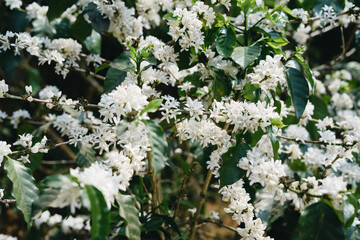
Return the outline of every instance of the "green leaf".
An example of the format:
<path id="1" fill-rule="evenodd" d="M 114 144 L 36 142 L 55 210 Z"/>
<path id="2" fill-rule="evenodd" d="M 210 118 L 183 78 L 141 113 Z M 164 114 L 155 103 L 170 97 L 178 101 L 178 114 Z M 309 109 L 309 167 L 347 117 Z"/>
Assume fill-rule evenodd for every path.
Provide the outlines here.
<path id="1" fill-rule="evenodd" d="M 166 14 L 163 16 L 163 19 L 170 20 L 175 20 L 178 18 L 173 16 L 173 15 L 174 14 L 170 12 Z"/>
<path id="2" fill-rule="evenodd" d="M 345 0 L 314 0 L 314 5 L 313 9 L 316 13 L 321 11 L 322 7 L 326 6 L 324 5 L 331 6 L 332 6 L 334 10 L 336 13 L 340 13 L 345 7 Z"/>
<path id="3" fill-rule="evenodd" d="M 71 180 L 68 175 L 56 174 L 55 174 L 47 176 L 43 181 L 42 179 L 43 184 L 49 187 L 54 188 L 60 188 L 64 185 L 70 182 L 71 182 Z"/>
<path id="4" fill-rule="evenodd" d="M 268 132 L 271 142 L 273 149 L 274 158 L 275 160 L 280 159 L 279 156 L 278 152 L 280 145 L 280 144 L 274 133 L 273 128 L 272 130 L 272 126 L 268 126 L 267 128 Z"/>
<path id="5" fill-rule="evenodd" d="M 244 176 L 246 172 L 238 167 L 237 166 L 241 158 L 246 156 L 247 151 L 251 149 L 248 144 L 242 144 L 242 137 L 241 139 L 242 134 L 237 134 L 236 137 L 236 144 L 228 149 L 228 151 L 221 156 L 221 158 L 223 162 L 219 170 L 220 178 L 220 188 L 224 187 L 225 186 L 230 185 L 236 182 L 242 177 Z"/>
<path id="6" fill-rule="evenodd" d="M 79 151 L 76 155 L 77 158 L 76 159 L 77 164 L 81 167 L 89 167 L 92 163 L 96 161 L 96 157 L 95 155 L 96 153 L 92 145 L 87 143 L 80 143 L 79 146 Z"/>
<path id="7" fill-rule="evenodd" d="M 163 99 L 155 99 L 151 101 L 150 101 L 148 105 L 146 106 L 145 107 L 145 108 L 141 110 L 140 115 L 143 115 L 141 114 L 149 112 L 153 113 L 157 111 L 157 110 L 161 105 L 163 101 Z"/>
<path id="8" fill-rule="evenodd" d="M 328 204 L 322 201 L 311 205 L 305 209 L 304 213 L 300 217 L 297 228 L 293 237 L 293 240 L 312 240 L 310 239 L 319 240 L 339 240 L 344 239 L 344 231 L 342 227 L 342 224 L 334 210 Z"/>
<path id="9" fill-rule="evenodd" d="M 87 50 L 92 53 L 100 55 L 101 53 L 101 35 L 97 32 L 93 30 L 92 29 L 91 35 L 84 40 L 84 44 Z"/>
<path id="10" fill-rule="evenodd" d="M 118 197 L 116 198 L 119 205 L 119 213 L 121 217 L 125 220 L 125 234 L 128 239 L 133 240 L 140 240 L 141 238 L 141 232 L 142 226 L 139 220 L 139 213 L 134 204 L 134 202 L 133 198 L 129 195 L 124 195 L 119 193 Z"/>
<path id="11" fill-rule="evenodd" d="M 301 72 L 295 68 L 287 67 L 286 70 L 286 74 L 288 86 L 288 88 L 290 92 L 293 105 L 295 109 L 296 115 L 296 116 L 299 120 L 301 116 L 302 115 L 306 107 L 309 97 L 309 89 L 308 84 L 306 80 L 303 76 Z"/>
<path id="12" fill-rule="evenodd" d="M 347 195 L 347 199 L 343 201 L 344 210 L 343 211 L 344 225 L 345 229 L 348 229 L 353 223 L 359 209 L 359 204 L 358 200 L 356 196 L 352 194 L 348 194 L 350 195 Z"/>
<path id="13" fill-rule="evenodd" d="M 359 240 L 360 238 L 360 228 L 358 227 L 350 227 L 346 232 L 346 238 L 344 239 L 349 240 Z"/>
<path id="14" fill-rule="evenodd" d="M 39 70 L 35 68 L 29 67 L 27 79 L 27 85 L 31 85 L 33 90 L 32 94 L 35 95 L 40 91 L 42 87 L 41 86 L 42 82 L 41 77 Z"/>
<path id="15" fill-rule="evenodd" d="M 78 16 L 74 24 L 71 25 L 69 32 L 70 36 L 81 42 L 83 42 L 92 32 L 92 26 L 84 19 L 84 15 L 82 14 Z"/>
<path id="16" fill-rule="evenodd" d="M 98 189 L 92 186 L 88 185 L 86 185 L 86 191 L 90 202 L 91 210 L 91 239 L 96 240 L 103 240 L 108 239 L 108 235 L 110 231 L 110 219 L 109 210 L 102 194 Z"/>
<path id="17" fill-rule="evenodd" d="M 56 0 L 50 0 L 47 13 L 47 18 L 51 21 L 56 18 L 60 16 L 65 10 L 73 5 L 78 1 L 76 0 L 60 0 L 62 1 Z"/>
<path id="18" fill-rule="evenodd" d="M 327 116 L 329 116 L 328 110 L 327 106 L 322 99 L 314 95 L 313 95 L 309 97 L 309 98 L 311 102 L 314 106 L 314 114 L 311 116 L 315 119 L 323 119 Z"/>
<path id="19" fill-rule="evenodd" d="M 217 35 L 216 40 L 216 47 L 217 51 L 221 56 L 225 57 L 229 57 L 232 53 L 234 49 L 236 41 L 236 36 L 235 32 L 233 28 L 228 28 L 222 27 Z"/>
<path id="20" fill-rule="evenodd" d="M 313 75 L 309 66 L 302 56 L 298 54 L 295 54 L 294 56 L 298 63 L 300 64 L 306 75 L 307 79 L 309 82 L 313 90 L 315 90 L 315 81 Z"/>
<path id="21" fill-rule="evenodd" d="M 24 218 L 27 223 L 29 223 L 31 219 L 32 205 L 33 201 L 37 200 L 39 191 L 35 184 L 35 180 L 32 175 L 30 169 L 26 168 L 22 163 L 12 159 L 8 159 L 5 164 L 5 170 L 7 171 L 7 175 L 13 184 L 13 188 L 12 193 L 16 200 L 16 205 L 19 210 L 21 210 L 24 215 Z"/>
<path id="22" fill-rule="evenodd" d="M 94 30 L 98 32 L 99 33 L 106 32 L 108 29 L 110 25 L 110 21 L 108 18 L 104 18 L 98 10 L 97 7 L 97 5 L 91 2 L 87 5 L 85 12 L 88 16 L 92 26 Z M 59 0 L 54 0 L 57 1 Z"/>
<path id="23" fill-rule="evenodd" d="M 168 150 L 168 146 L 163 130 L 157 123 L 152 120 L 145 120 L 144 122 L 146 125 L 148 131 L 148 135 L 151 147 L 151 164 L 154 169 L 154 177 L 165 167 L 165 163 Z"/>
<path id="24" fill-rule="evenodd" d="M 127 74 L 127 72 L 125 71 L 119 70 L 115 68 L 110 67 L 108 71 L 107 72 L 104 83 L 104 91 L 106 92 L 110 92 L 118 86 L 124 81 Z"/>
<path id="25" fill-rule="evenodd" d="M 39 216 L 44 208 L 49 207 L 53 201 L 54 202 L 56 200 L 60 191 L 59 189 L 47 188 L 48 189 L 44 189 L 40 194 L 39 198 L 35 200 L 32 204 L 32 212 L 31 217 Z"/>
<path id="26" fill-rule="evenodd" d="M 155 231 L 159 228 L 160 228 L 163 222 L 163 218 L 161 217 L 156 216 L 156 217 L 151 218 L 149 221 L 144 224 L 144 229 L 145 227 L 146 231 L 150 232 L 151 231 Z"/>
<path id="27" fill-rule="evenodd" d="M 273 126 L 277 126 L 278 128 L 282 128 L 286 125 L 284 125 L 280 118 L 271 118 L 270 121 Z"/>
<path id="28" fill-rule="evenodd" d="M 246 83 L 243 90 L 242 89 L 242 93 L 244 97 L 244 98 L 250 101 L 251 101 L 255 98 L 254 91 L 258 89 L 259 88 L 259 84 L 252 84 L 250 81 Z"/>
<path id="29" fill-rule="evenodd" d="M 232 59 L 244 69 L 256 60 L 257 60 L 261 53 L 261 47 L 257 45 L 253 46 L 243 47 L 236 47 L 233 52 L 231 56 Z"/>
<path id="30" fill-rule="evenodd" d="M 288 44 L 289 42 L 286 38 L 282 37 L 278 37 L 276 38 L 270 38 L 269 42 L 268 40 L 267 43 L 268 45 L 273 48 L 276 49 L 280 48 Z"/>
<path id="31" fill-rule="evenodd" d="M 212 69 L 214 73 L 214 82 L 212 88 L 213 93 L 216 100 L 220 101 L 222 97 L 228 96 L 231 92 L 231 83 L 229 78 L 225 75 L 224 71 L 216 68 L 212 68 Z"/>

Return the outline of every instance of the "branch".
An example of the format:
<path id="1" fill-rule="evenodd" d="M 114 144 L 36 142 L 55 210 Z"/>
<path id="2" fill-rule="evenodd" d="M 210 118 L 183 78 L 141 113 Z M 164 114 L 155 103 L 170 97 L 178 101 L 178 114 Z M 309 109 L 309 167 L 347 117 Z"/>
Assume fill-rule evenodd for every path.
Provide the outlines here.
<path id="1" fill-rule="evenodd" d="M 223 227 L 231 231 L 238 233 L 236 229 L 227 225 L 226 225 L 220 220 L 221 221 L 216 221 L 209 219 L 199 219 L 199 222 L 202 223 L 210 223 L 215 224 L 220 227 Z"/>
<path id="2" fill-rule="evenodd" d="M 200 195 L 200 199 L 198 203 L 196 208 L 196 212 L 193 219 L 191 226 L 190 233 L 190 238 L 191 240 L 194 239 L 196 232 L 196 228 L 201 211 L 202 205 L 204 204 L 206 195 L 208 188 L 213 172 L 214 171 L 209 169 L 206 176 L 202 189 Z"/>
<path id="3" fill-rule="evenodd" d="M 14 199 L 0 199 L 0 203 L 5 205 L 6 209 L 7 208 L 10 206 L 8 205 L 16 202 L 16 200 Z"/>
<path id="4" fill-rule="evenodd" d="M 189 171 L 187 175 L 186 174 L 181 184 L 180 191 L 179 191 L 177 203 L 173 217 L 175 219 L 177 215 L 179 210 L 180 204 L 181 199 L 184 193 L 184 190 L 185 184 L 193 172 L 195 168 L 195 167 L 198 163 L 199 162 L 194 161 L 192 166 Z"/>

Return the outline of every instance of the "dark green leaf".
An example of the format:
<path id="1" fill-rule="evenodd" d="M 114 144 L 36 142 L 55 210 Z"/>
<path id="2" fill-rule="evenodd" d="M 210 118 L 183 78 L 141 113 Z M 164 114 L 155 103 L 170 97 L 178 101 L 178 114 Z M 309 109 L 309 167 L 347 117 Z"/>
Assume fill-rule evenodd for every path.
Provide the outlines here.
<path id="1" fill-rule="evenodd" d="M 274 158 L 275 160 L 280 159 L 279 156 L 278 152 L 280 145 L 280 144 L 274 133 L 273 128 L 272 130 L 272 126 L 268 126 L 270 127 L 267 127 L 268 132 L 271 142 L 273 149 Z"/>
<path id="2" fill-rule="evenodd" d="M 231 92 L 231 83 L 229 77 L 226 76 L 223 70 L 218 69 L 216 68 L 212 68 L 212 69 L 214 73 L 214 82 L 212 88 L 213 93 L 216 100 L 220 101 L 222 97 L 224 97 L 228 96 Z"/>
<path id="3" fill-rule="evenodd" d="M 41 80 L 41 76 L 39 70 L 35 68 L 30 67 L 28 71 L 27 81 L 26 81 L 28 86 L 29 85 L 32 86 L 32 90 L 33 90 L 32 94 L 35 95 L 40 91 L 42 87 L 41 85 L 42 81 Z"/>
<path id="4" fill-rule="evenodd" d="M 85 143 L 80 143 L 79 146 L 79 151 L 76 155 L 77 158 L 76 159 L 77 164 L 81 167 L 89 167 L 92 163 L 96 161 L 95 153 L 96 155 L 96 153 L 91 144 Z"/>
<path id="5" fill-rule="evenodd" d="M 168 146 L 163 130 L 157 123 L 152 120 L 147 120 L 143 122 L 147 125 L 148 135 L 151 147 L 151 164 L 154 169 L 154 177 L 165 167 L 165 163 L 168 150 Z"/>
<path id="6" fill-rule="evenodd" d="M 232 53 L 234 49 L 236 41 L 236 36 L 235 32 L 233 28 L 228 28 L 222 27 L 217 35 L 216 40 L 216 47 L 217 51 L 221 56 L 225 57 L 229 57 Z"/>
<path id="7" fill-rule="evenodd" d="M 339 13 L 344 9 L 345 5 L 345 0 L 314 0 L 314 6 L 313 8 L 314 12 L 320 12 L 323 6 L 324 7 L 325 5 L 329 6 L 332 6 L 335 11 L 335 12 Z"/>
<path id="8" fill-rule="evenodd" d="M 294 159 L 296 160 L 288 160 L 287 162 L 290 169 L 294 171 L 306 171 L 307 168 L 306 167 L 305 163 L 299 159 Z"/>
<path id="9" fill-rule="evenodd" d="M 348 240 L 359 240 L 360 238 L 360 228 L 358 227 L 352 226 L 354 227 L 351 227 L 346 231 L 346 235 L 345 239 Z"/>
<path id="10" fill-rule="evenodd" d="M 60 0 L 50 0 L 47 13 L 47 18 L 48 16 L 49 21 L 51 21 L 56 18 L 60 16 L 65 10 L 73 5 L 78 1 L 76 0 L 64 0 L 58 1 Z"/>
<path id="11" fill-rule="evenodd" d="M 342 224 L 334 210 L 328 204 L 322 201 L 311 205 L 305 209 L 304 213 L 300 217 L 297 228 L 293 237 L 294 240 L 339 240 L 344 239 L 344 231 L 342 227 Z"/>
<path id="12" fill-rule="evenodd" d="M 350 195 L 347 195 L 347 199 L 343 201 L 344 210 L 343 211 L 344 225 L 345 229 L 348 229 L 353 223 L 359 209 L 359 204 L 358 200 L 356 196 L 352 194 L 348 194 Z"/>
<path id="13" fill-rule="evenodd" d="M 141 110 L 140 115 L 144 114 L 142 113 L 146 113 L 148 112 L 153 113 L 157 111 L 157 110 L 161 105 L 163 101 L 163 99 L 155 99 L 150 102 L 149 103 L 145 108 Z"/>
<path id="14" fill-rule="evenodd" d="M 163 222 L 163 218 L 161 217 L 154 217 L 149 220 L 149 221 L 144 224 L 144 229 L 145 227 L 146 231 L 150 232 L 151 231 L 155 231 L 159 228 L 160 228 Z"/>
<path id="15" fill-rule="evenodd" d="M 295 109 L 296 115 L 296 116 L 299 120 L 304 111 L 306 107 L 309 97 L 309 89 L 308 84 L 306 80 L 303 76 L 301 72 L 294 68 L 288 67 L 286 70 L 286 74 L 288 86 L 288 88 L 290 92 L 293 105 Z"/>
<path id="16" fill-rule="evenodd" d="M 109 92 L 116 88 L 118 86 L 124 81 L 127 74 L 127 72 L 125 71 L 119 70 L 115 68 L 110 67 L 108 71 L 107 72 L 106 77 L 104 83 L 104 90 L 105 92 Z"/>
<path id="17" fill-rule="evenodd" d="M 170 12 L 166 14 L 163 16 L 163 19 L 170 20 L 176 20 L 177 18 L 178 17 L 173 17 L 173 13 Z"/>
<path id="18" fill-rule="evenodd" d="M 87 7 L 86 10 L 86 14 L 88 15 L 89 19 L 90 20 L 94 30 L 100 33 L 105 32 L 107 31 L 110 25 L 110 20 L 107 18 L 101 15 L 97 8 L 97 5 L 91 2 L 90 2 Z"/>
<path id="19" fill-rule="evenodd" d="M 310 96 L 310 98 L 309 98 L 311 102 L 314 106 L 314 113 L 312 117 L 315 119 L 323 119 L 327 116 L 329 116 L 327 105 L 328 104 L 325 104 L 323 100 L 316 96 Z"/>
<path id="20" fill-rule="evenodd" d="M 228 151 L 221 156 L 221 158 L 223 162 L 219 170 L 220 178 L 220 188 L 224 186 L 230 185 L 236 182 L 242 177 L 245 175 L 245 171 L 237 166 L 241 158 L 246 156 L 247 151 L 251 149 L 248 144 L 244 144 L 240 143 L 242 142 L 241 134 L 237 134 L 239 135 L 236 135 L 236 144 L 228 149 Z"/>
<path id="21" fill-rule="evenodd" d="M 5 164 L 5 170 L 7 171 L 7 175 L 13 184 L 12 194 L 16 200 L 16 205 L 19 210 L 21 210 L 24 215 L 24 218 L 27 223 L 29 223 L 31 219 L 32 205 L 33 201 L 35 201 L 38 197 L 38 193 L 39 191 L 35 184 L 35 181 L 30 170 L 31 169 L 26 168 L 22 163 L 12 159 L 8 159 Z"/>
<path id="22" fill-rule="evenodd" d="M 313 75 L 309 66 L 302 56 L 298 54 L 295 54 L 294 56 L 298 63 L 300 64 L 306 75 L 307 79 L 309 82 L 313 90 L 315 90 L 315 84 Z"/>
<path id="23" fill-rule="evenodd" d="M 242 91 L 244 98 L 250 100 L 248 101 L 252 101 L 255 98 L 254 91 L 259 88 L 259 85 L 257 84 L 251 84 L 250 80 L 249 82 L 246 83 L 243 90 Z"/>
<path id="24" fill-rule="evenodd" d="M 231 56 L 232 59 L 244 69 L 256 60 L 257 60 L 260 55 L 261 51 L 261 47 L 257 45 L 253 46 L 243 47 L 236 47 L 233 52 Z"/>
<path id="25" fill-rule="evenodd" d="M 132 240 L 140 240 L 141 238 L 141 228 L 142 228 L 141 224 L 139 220 L 139 213 L 134 204 L 134 202 L 133 198 L 129 195 L 127 195 L 119 194 L 117 200 L 117 201 L 119 205 L 119 213 L 121 217 L 125 220 L 125 226 L 126 224 L 125 233 L 126 237 L 127 237 Z"/>
<path id="26" fill-rule="evenodd" d="M 103 240 L 108 239 L 108 235 L 110 231 L 110 219 L 109 210 L 102 194 L 98 189 L 92 186 L 88 185 L 86 185 L 86 191 L 90 202 L 91 210 L 91 239 L 94 240 Z"/>
<path id="27" fill-rule="evenodd" d="M 91 34 L 92 30 L 92 28 L 90 24 L 84 19 L 84 15 L 82 14 L 78 16 L 74 24 L 71 25 L 69 32 L 70 36 L 81 42 L 82 42 Z"/>

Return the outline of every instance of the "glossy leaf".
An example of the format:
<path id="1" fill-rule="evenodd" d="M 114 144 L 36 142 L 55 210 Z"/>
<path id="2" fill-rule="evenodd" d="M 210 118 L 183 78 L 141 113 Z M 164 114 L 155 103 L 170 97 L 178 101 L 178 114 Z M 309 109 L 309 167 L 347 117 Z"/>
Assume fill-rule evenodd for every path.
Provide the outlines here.
<path id="1" fill-rule="evenodd" d="M 314 6 L 313 8 L 314 12 L 320 12 L 325 5 L 330 6 L 332 6 L 335 11 L 335 12 L 339 13 L 344 9 L 345 5 L 345 0 L 314 0 Z"/>
<path id="2" fill-rule="evenodd" d="M 151 147 L 151 164 L 154 169 L 154 177 L 165 167 L 165 163 L 168 150 L 168 146 L 163 130 L 157 123 L 152 120 L 146 120 L 145 123 L 148 131 L 148 135 Z"/>
<path id="3" fill-rule="evenodd" d="M 154 217 L 149 220 L 149 221 L 144 224 L 144 229 L 145 227 L 146 231 L 150 232 L 151 231 L 155 231 L 160 228 L 163 222 L 163 218 L 156 216 L 158 217 Z"/>
<path id="4" fill-rule="evenodd" d="M 145 108 L 141 110 L 140 115 L 144 114 L 142 113 L 146 113 L 148 112 L 153 113 L 157 111 L 157 110 L 161 105 L 163 101 L 163 99 L 155 99 L 151 101 L 150 101 L 146 107 L 145 105 Z"/>
<path id="5" fill-rule="evenodd" d="M 359 240 L 360 238 L 360 228 L 358 227 L 352 226 L 354 227 L 351 227 L 346 231 L 346 235 L 345 239 L 348 240 Z"/>
<path id="6" fill-rule="evenodd" d="M 31 220 L 32 204 L 38 197 L 39 191 L 35 184 L 35 180 L 32 175 L 31 171 L 27 168 L 20 162 L 12 159 L 8 159 L 5 164 L 5 170 L 7 171 L 7 175 L 13 184 L 12 194 L 16 200 L 16 205 L 19 210 L 21 210 L 24 215 L 24 219 L 28 224 Z"/>
<path id="7" fill-rule="evenodd" d="M 62 1 L 56 0 L 50 0 L 48 7 L 47 16 L 50 22 L 51 21 L 56 18 L 60 17 L 60 16 L 65 10 L 73 5 L 78 1 L 76 0 L 60 0 Z"/>
<path id="8" fill-rule="evenodd" d="M 314 77 L 308 64 L 302 56 L 298 54 L 295 54 L 294 56 L 297 61 L 301 66 L 306 75 L 308 81 L 309 81 L 310 85 L 314 91 L 315 89 L 315 82 Z"/>
<path id="9" fill-rule="evenodd" d="M 306 80 L 300 71 L 294 68 L 288 67 L 286 70 L 286 74 L 288 86 L 291 95 L 291 99 L 296 112 L 296 116 L 299 120 L 306 107 L 309 97 L 309 89 L 308 84 Z"/>
<path id="10" fill-rule="evenodd" d="M 232 53 L 234 49 L 236 41 L 236 36 L 235 32 L 233 28 L 228 28 L 222 27 L 217 35 L 216 40 L 216 47 L 217 51 L 221 56 L 225 57 L 229 57 Z"/>
<path id="11" fill-rule="evenodd" d="M 240 143 L 242 142 L 241 134 L 237 134 L 239 135 L 236 135 L 236 144 L 228 149 L 228 151 L 221 156 L 221 158 L 223 162 L 219 170 L 220 178 L 220 188 L 224 186 L 230 185 L 236 182 L 242 177 L 245 175 L 245 170 L 238 168 L 237 166 L 241 158 L 246 156 L 247 151 L 251 149 L 248 144 L 244 144 Z"/>
<path id="12" fill-rule="evenodd" d="M 86 192 L 88 196 L 90 202 L 91 210 L 91 239 L 94 240 L 103 240 L 108 239 L 108 235 L 110 231 L 110 219 L 109 210 L 102 194 L 98 189 L 92 186 L 88 185 L 86 185 Z"/>
<path id="13" fill-rule="evenodd" d="M 225 75 L 224 71 L 216 68 L 213 68 L 214 76 L 214 82 L 212 88 L 213 93 L 216 100 L 220 101 L 222 97 L 228 96 L 231 92 L 231 83 L 229 78 Z"/>
<path id="14" fill-rule="evenodd" d="M 299 220 L 298 225 L 293 237 L 293 240 L 312 240 L 310 239 L 319 240 L 339 240 L 344 239 L 344 232 L 341 221 L 339 219 L 333 208 L 323 201 L 321 201 L 311 205 L 305 209 Z"/>
<path id="15" fill-rule="evenodd" d="M 261 53 L 261 47 L 257 45 L 253 46 L 243 47 L 236 47 L 233 52 L 231 56 L 232 59 L 244 69 L 251 64 L 256 60 L 257 60 Z"/>
<path id="16" fill-rule="evenodd" d="M 92 28 L 90 24 L 84 19 L 84 15 L 82 14 L 78 16 L 74 24 L 71 25 L 69 32 L 71 37 L 72 37 L 81 42 L 83 42 L 87 37 L 91 35 L 92 31 Z"/>
<path id="17" fill-rule="evenodd" d="M 97 32 L 93 30 L 92 29 L 91 35 L 85 39 L 84 44 L 87 50 L 92 53 L 100 55 L 101 53 L 101 44 L 102 40 L 101 39 L 101 35 Z"/>
<path id="18" fill-rule="evenodd" d="M 141 232 L 142 226 L 139 220 L 139 213 L 134 204 L 135 204 L 133 198 L 129 195 L 119 194 L 117 198 L 116 198 L 119 205 L 119 213 L 121 217 L 125 220 L 125 234 L 128 239 L 135 240 L 140 240 L 141 238 Z"/>
<path id="19" fill-rule="evenodd" d="M 40 216 L 41 213 L 44 208 L 51 206 L 51 203 L 55 201 L 57 198 L 60 191 L 59 189 L 47 188 L 48 189 L 44 189 L 40 194 L 39 198 L 34 201 L 32 205 L 32 212 L 31 217 Z"/>
<path id="20" fill-rule="evenodd" d="M 96 157 L 95 155 L 96 153 L 92 145 L 84 142 L 84 143 L 79 144 L 79 151 L 76 155 L 77 158 L 76 159 L 77 164 L 81 167 L 89 167 L 92 163 L 96 161 Z"/>
<path id="21" fill-rule="evenodd" d="M 98 10 L 97 7 L 97 5 L 91 2 L 90 2 L 87 7 L 85 11 L 85 12 L 88 16 L 92 26 L 94 30 L 100 33 L 103 32 L 107 31 L 110 25 L 110 21 L 108 18 L 104 18 Z M 57 1 L 59 0 L 54 0 Z"/>

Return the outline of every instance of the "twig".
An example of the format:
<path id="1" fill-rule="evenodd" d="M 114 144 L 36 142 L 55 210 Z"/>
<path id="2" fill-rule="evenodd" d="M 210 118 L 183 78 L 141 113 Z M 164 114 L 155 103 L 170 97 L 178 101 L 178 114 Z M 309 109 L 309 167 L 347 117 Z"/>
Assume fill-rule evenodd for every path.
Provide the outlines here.
<path id="1" fill-rule="evenodd" d="M 194 239 L 196 232 L 196 228 L 201 211 L 202 205 L 203 205 L 205 201 L 205 197 L 207 192 L 210 181 L 212 177 L 213 172 L 214 171 L 209 169 L 206 176 L 202 189 L 200 195 L 200 199 L 197 205 L 196 212 L 193 219 L 191 226 L 190 233 L 190 238 L 191 240 Z"/>
<path id="2" fill-rule="evenodd" d="M 7 209 L 9 206 L 9 204 L 14 203 L 17 201 L 14 199 L 0 199 L 0 203 L 4 204 Z"/>
<path id="3" fill-rule="evenodd" d="M 219 227 L 223 227 L 231 231 L 238 233 L 236 229 L 230 226 L 226 225 L 221 221 L 216 221 L 209 219 L 199 219 L 199 222 L 202 223 L 210 223 L 218 225 Z"/>
<path id="4" fill-rule="evenodd" d="M 154 209 L 159 205 L 158 201 L 157 186 L 154 174 L 154 169 L 151 162 L 152 160 L 151 152 L 149 150 L 147 153 L 148 162 L 148 166 L 149 170 L 148 172 L 150 176 L 151 189 L 152 197 L 152 209 Z M 158 209 L 154 210 L 157 211 L 157 210 Z"/>
<path id="5" fill-rule="evenodd" d="M 184 190 L 185 184 L 193 172 L 195 168 L 195 166 L 199 163 L 195 161 L 194 161 L 192 166 L 189 170 L 188 174 L 186 175 L 185 176 L 181 184 L 180 189 L 178 196 L 177 204 L 174 213 L 173 218 L 175 219 L 178 213 L 180 205 L 181 199 L 184 193 Z"/>
<path id="6" fill-rule="evenodd" d="M 41 164 L 48 165 L 61 165 L 72 164 L 76 164 L 76 161 L 72 160 L 45 160 L 41 162 L 43 163 Z"/>
<path id="7" fill-rule="evenodd" d="M 300 140 L 284 136 L 280 135 L 278 135 L 275 137 L 283 139 L 297 142 L 302 143 L 318 144 L 327 145 L 338 145 L 342 146 L 345 144 L 337 143 L 332 143 L 321 141 L 304 140 Z"/>
<path id="8" fill-rule="evenodd" d="M 337 155 L 335 159 L 331 162 L 331 164 L 325 167 L 324 171 L 321 176 L 320 178 L 323 178 L 321 179 L 325 178 L 327 172 L 331 167 L 332 169 L 332 165 L 340 158 L 340 155 Z"/>

